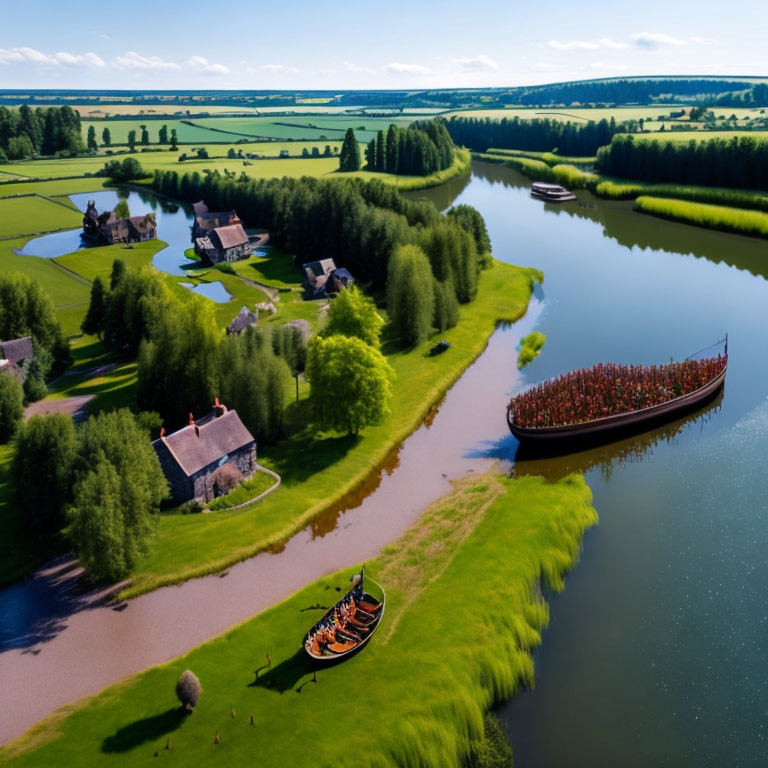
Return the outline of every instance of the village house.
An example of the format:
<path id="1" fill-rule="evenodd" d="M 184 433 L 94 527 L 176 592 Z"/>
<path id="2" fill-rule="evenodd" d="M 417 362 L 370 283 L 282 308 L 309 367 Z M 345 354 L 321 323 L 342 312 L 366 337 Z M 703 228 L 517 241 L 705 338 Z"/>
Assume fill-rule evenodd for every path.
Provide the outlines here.
<path id="1" fill-rule="evenodd" d="M 154 213 L 150 213 L 140 216 L 136 216 L 120 219 L 116 218 L 113 211 L 105 212 L 99 214 L 95 206 L 95 202 L 90 200 L 83 218 L 83 232 L 87 237 L 105 242 L 109 244 L 142 242 L 157 239 L 157 232 Z"/>
<path id="2" fill-rule="evenodd" d="M 337 268 L 333 259 L 325 259 L 308 263 L 302 266 L 306 287 L 312 298 L 322 298 L 329 297 L 338 293 L 345 287 L 354 283 L 354 278 L 346 268 Z"/>
<path id="3" fill-rule="evenodd" d="M 34 350 L 32 338 L 29 336 L 18 339 L 0 342 L 0 374 L 9 374 L 14 376 L 22 385 L 26 377 L 29 367 L 34 356 Z"/>
<path id="4" fill-rule="evenodd" d="M 212 264 L 223 262 L 231 262 L 248 258 L 252 253 L 253 249 L 249 237 L 240 223 L 221 227 L 215 227 L 207 236 L 195 238 L 195 250 L 198 255 Z"/>
<path id="5" fill-rule="evenodd" d="M 178 502 L 194 499 L 204 503 L 228 492 L 239 483 L 253 475 L 257 467 L 257 454 L 256 441 L 243 424 L 234 410 L 230 411 L 216 399 L 215 408 L 206 416 L 195 421 L 190 413 L 189 425 L 166 436 L 161 429 L 161 436 L 152 443 L 170 487 L 173 499 Z"/>
<path id="6" fill-rule="evenodd" d="M 194 219 L 192 227 L 192 237 L 193 241 L 200 237 L 207 237 L 216 228 L 228 226 L 242 223 L 235 210 L 220 212 L 210 212 L 204 201 L 199 201 L 193 204 Z"/>
<path id="7" fill-rule="evenodd" d="M 226 330 L 227 334 L 239 334 L 249 327 L 256 326 L 259 319 L 258 312 L 253 312 L 244 305 L 238 314 L 229 324 Z"/>

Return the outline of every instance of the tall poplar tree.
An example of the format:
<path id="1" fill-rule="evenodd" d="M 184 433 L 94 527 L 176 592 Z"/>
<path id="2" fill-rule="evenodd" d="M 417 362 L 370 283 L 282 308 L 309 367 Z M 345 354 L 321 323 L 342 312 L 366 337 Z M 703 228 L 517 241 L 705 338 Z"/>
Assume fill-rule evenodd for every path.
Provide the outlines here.
<path id="1" fill-rule="evenodd" d="M 111 146 L 111 133 L 108 127 L 104 127 L 102 134 L 102 144 L 106 147 Z"/>
<path id="2" fill-rule="evenodd" d="M 386 154 L 384 134 L 381 130 L 377 132 L 376 145 L 376 169 L 379 171 L 384 171 L 386 167 Z"/>
<path id="3" fill-rule="evenodd" d="M 352 128 L 348 128 L 346 132 L 341 151 L 339 169 L 343 172 L 353 172 L 359 170 L 361 165 L 360 149 L 356 137 Z"/>
<path id="4" fill-rule="evenodd" d="M 96 139 L 95 127 L 92 125 L 88 127 L 87 138 L 87 149 L 95 151 L 98 147 Z"/>

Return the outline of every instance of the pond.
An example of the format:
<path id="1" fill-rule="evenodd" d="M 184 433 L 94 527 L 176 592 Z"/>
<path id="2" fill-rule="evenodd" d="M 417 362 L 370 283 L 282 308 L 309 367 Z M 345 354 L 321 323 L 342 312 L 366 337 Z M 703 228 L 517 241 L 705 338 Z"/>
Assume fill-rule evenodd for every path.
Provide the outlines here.
<path id="1" fill-rule="evenodd" d="M 69 195 L 70 200 L 81 210 L 85 211 L 89 200 L 94 200 L 99 212 L 113 210 L 120 200 L 126 200 L 132 215 L 141 215 L 152 211 L 156 218 L 158 238 L 169 244 L 153 256 L 152 264 L 159 270 L 174 276 L 184 276 L 186 269 L 198 267 L 200 262 L 186 258 L 183 253 L 192 246 L 191 231 L 193 216 L 191 207 L 161 198 L 150 191 L 131 189 L 115 189 Z M 31 240 L 17 253 L 21 255 L 53 258 L 97 245 L 81 237 L 81 228 L 44 235 Z M 231 298 L 220 281 L 196 287 L 184 284 L 196 293 L 207 296 L 218 302 L 227 302 Z"/>
<path id="2" fill-rule="evenodd" d="M 542 354 L 524 371 L 520 385 L 526 387 L 566 371 L 605 361 L 650 364 L 683 358 L 729 333 L 731 358 L 724 393 L 699 416 L 620 443 L 558 459 L 525 461 L 511 435 L 488 447 L 488 454 L 514 462 L 514 474 L 542 474 L 554 479 L 575 470 L 585 472 L 601 522 L 586 535 L 581 561 L 570 575 L 564 593 L 551 599 L 551 622 L 536 657 L 536 688 L 516 698 L 499 711 L 510 732 L 517 766 L 764 765 L 768 703 L 768 557 L 768 475 L 761 464 L 768 450 L 768 243 L 665 222 L 634 213 L 630 203 L 609 203 L 580 191 L 579 201 L 558 207 L 529 198 L 529 181 L 509 169 L 475 162 L 471 180 L 446 201 L 445 188 L 420 194 L 443 208 L 452 202 L 475 205 L 486 218 L 496 258 L 538 267 L 544 270 L 544 304 L 535 327 L 548 335 Z"/>

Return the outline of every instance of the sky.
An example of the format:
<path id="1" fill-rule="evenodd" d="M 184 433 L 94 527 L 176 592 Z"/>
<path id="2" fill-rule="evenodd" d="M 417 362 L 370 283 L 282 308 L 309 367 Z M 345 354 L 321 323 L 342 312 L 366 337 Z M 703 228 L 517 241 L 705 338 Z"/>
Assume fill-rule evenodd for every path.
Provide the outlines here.
<path id="1" fill-rule="evenodd" d="M 0 89 L 64 88 L 69 89 L 222 89 L 285 90 L 402 89 L 511 86 L 600 77 L 703 74 L 768 76 L 768 47 L 765 43 L 768 3 L 676 0 L 645 0 L 641 3 L 578 1 L 470 0 L 359 2 L 231 0 L 221 4 L 192 0 L 171 4 L 158 0 L 104 1 L 96 5 L 74 5 L 56 0 L 33 0 L 26 13 L 5 13 L 0 32 Z"/>

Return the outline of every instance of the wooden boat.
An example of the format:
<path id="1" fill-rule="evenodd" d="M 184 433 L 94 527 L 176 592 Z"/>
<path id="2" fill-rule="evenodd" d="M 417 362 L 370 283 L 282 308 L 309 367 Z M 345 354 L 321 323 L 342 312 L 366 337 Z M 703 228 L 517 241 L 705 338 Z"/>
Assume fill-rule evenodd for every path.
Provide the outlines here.
<path id="1" fill-rule="evenodd" d="M 373 584 L 372 591 L 378 593 L 378 597 L 366 591 L 363 568 L 355 585 L 347 594 L 325 613 L 323 617 L 306 633 L 303 643 L 304 650 L 314 660 L 327 663 L 337 661 L 356 653 L 366 645 L 380 624 L 385 609 L 385 597 L 383 589 Z M 342 618 L 343 610 L 352 604 L 355 606 L 354 614 L 346 620 Z M 335 635 L 334 640 L 329 640 L 328 635 Z"/>
<path id="2" fill-rule="evenodd" d="M 661 423 L 672 420 L 701 407 L 715 397 L 724 385 L 728 361 L 726 340 L 725 352 L 720 369 L 717 374 L 701 386 L 692 391 L 648 407 L 625 411 L 593 419 L 568 424 L 552 426 L 525 426 L 515 423 L 513 401 L 507 406 L 507 423 L 512 434 L 522 443 L 555 444 L 559 442 L 578 442 L 589 439 L 597 441 L 622 434 L 643 431 Z"/>
<path id="3" fill-rule="evenodd" d="M 531 196 L 549 202 L 566 202 L 576 200 L 576 196 L 571 191 L 560 185 L 544 182 L 534 182 L 531 187 Z"/>

